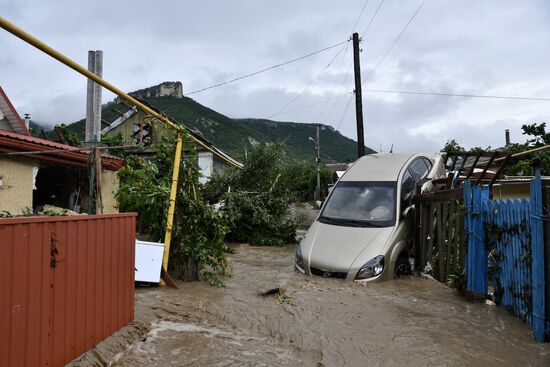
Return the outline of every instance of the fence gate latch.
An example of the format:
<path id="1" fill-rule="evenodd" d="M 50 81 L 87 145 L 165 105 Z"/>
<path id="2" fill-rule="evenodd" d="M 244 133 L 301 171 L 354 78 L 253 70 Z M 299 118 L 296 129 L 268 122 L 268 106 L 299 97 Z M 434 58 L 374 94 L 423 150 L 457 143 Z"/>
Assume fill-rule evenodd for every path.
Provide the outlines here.
<path id="1" fill-rule="evenodd" d="M 55 237 L 55 233 L 52 232 L 50 235 L 50 247 L 51 245 L 50 253 L 51 257 L 50 258 L 50 267 L 55 268 L 57 264 L 57 261 L 56 256 L 59 253 L 55 245 L 56 241 L 57 241 Z"/>

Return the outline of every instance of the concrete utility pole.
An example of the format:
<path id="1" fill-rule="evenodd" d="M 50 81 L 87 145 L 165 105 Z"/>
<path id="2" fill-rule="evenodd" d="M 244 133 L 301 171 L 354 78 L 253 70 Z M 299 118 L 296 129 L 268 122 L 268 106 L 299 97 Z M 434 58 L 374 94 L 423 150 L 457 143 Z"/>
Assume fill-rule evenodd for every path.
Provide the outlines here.
<path id="1" fill-rule="evenodd" d="M 316 169 L 317 167 L 317 200 L 321 200 L 321 194 L 320 173 L 320 124 L 317 124 L 316 144 L 317 148 Z"/>
<path id="2" fill-rule="evenodd" d="M 90 79 L 88 79 L 87 84 L 86 122 L 85 139 L 88 146 L 95 146 L 94 142 L 99 142 L 101 137 L 100 135 L 101 129 L 101 103 L 102 87 Z M 102 51 L 98 50 L 96 51 L 89 51 L 88 56 L 88 70 L 100 77 L 102 77 L 102 73 L 103 55 Z"/>
<path id="3" fill-rule="evenodd" d="M 358 154 L 357 159 L 365 155 L 364 142 L 363 118 L 362 105 L 362 92 L 361 85 L 360 62 L 360 52 L 359 43 L 360 41 L 358 33 L 353 33 L 352 37 L 353 43 L 354 66 L 355 86 L 356 112 L 357 134 L 357 150 Z"/>
<path id="4" fill-rule="evenodd" d="M 314 200 L 320 200 L 321 194 L 320 173 L 320 124 L 317 124 L 316 133 L 316 140 L 311 137 L 307 138 L 313 142 L 314 142 L 316 149 L 316 158 L 317 184 L 316 189 L 314 195 Z"/>

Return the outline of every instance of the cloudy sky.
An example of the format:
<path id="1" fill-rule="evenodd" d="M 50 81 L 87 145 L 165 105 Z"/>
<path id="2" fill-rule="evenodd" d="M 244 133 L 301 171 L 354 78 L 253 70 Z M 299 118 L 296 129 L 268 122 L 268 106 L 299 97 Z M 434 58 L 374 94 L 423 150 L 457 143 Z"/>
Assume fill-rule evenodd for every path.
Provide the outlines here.
<path id="1" fill-rule="evenodd" d="M 87 65 L 87 51 L 96 48 L 104 51 L 104 78 L 124 90 L 130 91 L 168 81 L 182 81 L 186 93 L 304 55 L 348 39 L 354 29 L 362 35 L 362 59 L 363 89 L 433 92 L 550 98 L 550 79 L 546 76 L 550 66 L 550 1 L 463 0 L 428 0 L 378 68 L 372 72 L 423 0 L 385 0 L 368 31 L 364 33 L 381 0 L 369 0 L 362 15 L 358 18 L 365 1 L 291 0 L 119 1 L 98 0 L 91 2 L 68 1 L 3 0 L 0 4 L 0 15 L 83 65 Z M 522 123 L 549 121 L 550 101 L 503 100 L 379 93 L 364 91 L 365 140 L 368 146 L 386 151 L 393 143 L 396 151 L 438 151 L 447 139 L 454 138 L 467 147 L 504 145 L 504 129 L 510 129 L 513 141 L 524 142 L 520 127 Z M 352 99 L 353 83 L 351 42 L 263 74 L 189 96 L 205 105 L 231 117 L 269 117 L 280 121 L 322 122 L 338 128 L 344 135 L 355 139 L 355 111 Z M 0 83 L 20 113 L 31 113 L 32 119 L 49 125 L 84 118 L 86 81 L 83 77 L 4 31 L 0 30 Z M 113 100 L 114 95 L 104 90 L 103 101 Z"/>

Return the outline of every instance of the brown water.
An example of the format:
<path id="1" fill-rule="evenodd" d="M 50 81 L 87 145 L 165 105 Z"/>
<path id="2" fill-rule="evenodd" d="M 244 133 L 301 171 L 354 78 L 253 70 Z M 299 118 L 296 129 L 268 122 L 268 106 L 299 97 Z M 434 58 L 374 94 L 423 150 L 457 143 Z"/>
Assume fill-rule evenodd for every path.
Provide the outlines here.
<path id="1" fill-rule="evenodd" d="M 233 276 L 226 280 L 226 288 L 214 288 L 198 282 L 180 284 L 180 289 L 156 288 L 138 290 L 136 298 L 136 319 L 151 323 L 151 330 L 144 341 L 136 343 L 115 358 L 114 366 L 396 366 L 520 366 L 550 366 L 550 345 L 537 344 L 532 341 L 529 328 L 519 320 L 498 307 L 466 302 L 452 290 L 433 281 L 411 277 L 407 279 L 362 286 L 338 280 L 304 276 L 293 271 L 293 247 L 279 248 L 264 248 L 236 246 L 236 254 L 232 256 Z M 272 296 L 260 297 L 258 291 L 281 286 L 287 298 Z"/>

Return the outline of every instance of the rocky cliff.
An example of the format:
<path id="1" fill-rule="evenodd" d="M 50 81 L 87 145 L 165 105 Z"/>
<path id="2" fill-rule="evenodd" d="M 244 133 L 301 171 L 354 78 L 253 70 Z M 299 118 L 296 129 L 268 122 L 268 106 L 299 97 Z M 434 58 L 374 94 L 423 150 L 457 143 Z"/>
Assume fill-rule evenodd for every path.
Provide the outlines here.
<path id="1" fill-rule="evenodd" d="M 158 85 L 139 90 L 129 93 L 131 96 L 136 97 L 142 99 L 164 97 L 174 97 L 179 99 L 183 98 L 183 90 L 182 83 L 178 81 L 174 82 L 164 82 Z"/>

